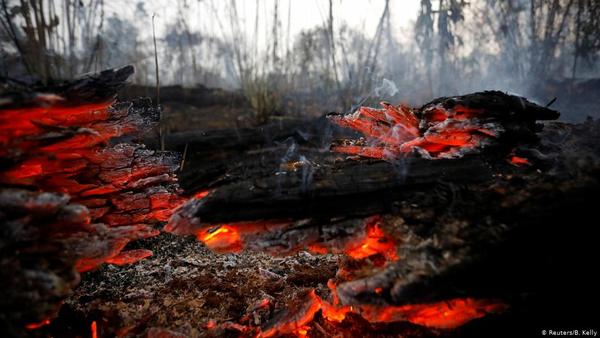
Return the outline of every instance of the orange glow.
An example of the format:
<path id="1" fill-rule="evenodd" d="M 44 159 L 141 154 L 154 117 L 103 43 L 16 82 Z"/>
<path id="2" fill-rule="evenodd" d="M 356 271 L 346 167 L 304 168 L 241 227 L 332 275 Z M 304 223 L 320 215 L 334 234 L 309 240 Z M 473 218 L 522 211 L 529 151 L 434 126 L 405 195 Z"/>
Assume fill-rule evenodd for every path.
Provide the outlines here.
<path id="1" fill-rule="evenodd" d="M 258 337 L 264 337 L 262 338 L 280 336 L 288 334 L 292 334 L 301 335 L 303 332 L 305 336 L 308 331 L 308 324 L 313 320 L 314 316 L 321 308 L 321 299 L 316 294 L 313 289 L 308 295 L 308 298 L 298 313 L 292 313 L 273 327 L 259 334 Z"/>
<path id="2" fill-rule="evenodd" d="M 451 109 L 446 109 L 440 106 L 428 108 L 423 114 L 423 120 L 419 121 L 410 108 L 402 105 L 398 107 L 382 102 L 383 109 L 361 107 L 354 114 L 343 116 L 333 116 L 329 118 L 342 127 L 353 129 L 365 135 L 370 141 L 360 145 L 352 144 L 333 145 L 332 150 L 337 152 L 365 157 L 382 159 L 392 157 L 406 156 L 416 150 L 421 153 L 425 152 L 432 157 L 449 157 L 462 156 L 462 152 L 486 145 L 487 141 L 498 137 L 502 129 L 491 123 L 486 124 L 484 128 L 475 118 L 485 111 L 481 109 L 476 109 L 458 105 Z M 424 124 L 428 127 L 424 131 L 419 129 L 420 124 Z"/>
<path id="3" fill-rule="evenodd" d="M 51 323 L 50 319 L 45 319 L 39 322 L 26 324 L 25 327 L 28 330 L 34 330 L 47 325 Z"/>
<path id="4" fill-rule="evenodd" d="M 106 259 L 105 262 L 109 264 L 120 265 L 125 265 L 134 263 L 142 259 L 152 256 L 152 251 L 144 249 L 137 249 L 135 250 L 130 250 L 121 252 L 117 255 L 111 258 Z"/>
<path id="5" fill-rule="evenodd" d="M 308 245 L 307 249 L 311 252 L 316 254 L 320 254 L 323 255 L 329 253 L 329 251 L 326 247 L 322 246 L 319 244 L 310 244 L 312 245 Z"/>
<path id="6" fill-rule="evenodd" d="M 464 299 L 454 299 L 428 304 L 419 304 L 399 306 L 372 306 L 364 305 L 360 306 L 360 314 L 366 319 L 371 322 L 384 322 L 407 321 L 416 324 L 428 327 L 442 329 L 451 329 L 462 325 L 474 319 L 480 318 L 490 313 L 494 313 L 504 311 L 507 307 L 505 304 L 489 300 L 466 298 Z"/>
<path id="7" fill-rule="evenodd" d="M 91 337 L 93 338 L 97 338 L 97 325 L 96 321 L 93 321 L 91 324 Z"/>
<path id="8" fill-rule="evenodd" d="M 342 248 L 328 246 L 323 243 L 314 243 L 307 245 L 307 249 L 312 252 L 318 254 L 337 253 L 341 253 L 358 260 L 367 258 L 379 254 L 385 257 L 387 261 L 394 261 L 398 259 L 396 246 L 392 238 L 381 229 L 379 222 L 379 217 L 375 216 L 365 221 L 366 226 L 364 235 L 357 238 L 350 238 Z"/>
<path id="9" fill-rule="evenodd" d="M 109 115 L 107 109 L 113 102 L 108 102 L 67 107 L 61 105 L 59 101 L 57 105 L 46 107 L 32 107 L 9 109 L 4 109 L 0 115 L 0 145 L 4 146 L 8 144 L 12 141 L 23 137 L 37 134 L 42 131 L 42 126 L 47 125 L 76 126 L 84 124 L 88 124 L 108 119 Z"/>
<path id="10" fill-rule="evenodd" d="M 26 186 L 35 190 L 66 193 L 70 195 L 70 202 L 85 205 L 88 209 L 89 217 L 81 223 L 87 225 L 101 223 L 122 229 L 116 232 L 123 238 L 106 238 L 99 234 L 98 241 L 106 241 L 107 248 L 94 253 L 92 257 L 80 257 L 76 262 L 76 269 L 80 272 L 92 270 L 107 261 L 113 264 L 131 264 L 152 254 L 147 250 L 133 250 L 121 253 L 126 244 L 134 239 L 157 235 L 160 231 L 152 229 L 151 223 L 168 220 L 172 213 L 185 201 L 176 189 L 156 189 L 149 195 L 144 189 L 175 181 L 174 170 L 176 165 L 138 145 L 124 144 L 113 146 L 108 144 L 111 138 L 137 131 L 140 126 L 147 126 L 148 121 L 132 110 L 111 110 L 111 102 L 73 106 L 66 106 L 64 100 L 44 100 L 46 105 L 13 109 L 0 109 L 0 156 L 12 159 L 17 163 L 0 173 L 0 183 L 9 185 Z M 19 162 L 21 157 L 26 159 Z M 86 227 L 85 232 L 91 231 Z"/>
<path id="11" fill-rule="evenodd" d="M 256 305 L 255 309 L 264 308 L 269 307 L 270 303 L 270 300 L 266 298 L 264 299 L 262 299 L 259 304 Z"/>
<path id="12" fill-rule="evenodd" d="M 215 320 L 211 319 L 209 320 L 208 320 L 204 326 L 206 329 L 210 330 L 216 328 L 217 324 Z"/>
<path id="13" fill-rule="evenodd" d="M 451 329 L 462 325 L 474 319 L 480 318 L 490 313 L 500 312 L 508 308 L 505 304 L 488 300 L 467 298 L 463 299 L 454 299 L 428 304 L 419 304 L 399 306 L 381 306 L 364 304 L 353 306 L 348 306 L 332 305 L 322 300 L 321 308 L 323 317 L 332 322 L 342 322 L 345 318 L 347 313 L 351 312 L 359 314 L 368 321 L 373 323 L 380 322 L 395 322 L 406 321 L 427 327 L 441 329 Z"/>
<path id="14" fill-rule="evenodd" d="M 275 326 L 260 334 L 259 337 L 270 337 L 278 335 L 293 334 L 299 337 L 304 337 L 307 333 L 314 316 L 320 310 L 323 317 L 333 324 L 344 322 L 348 313 L 358 314 L 371 323 L 400 322 L 406 321 L 426 327 L 440 329 L 450 329 L 458 327 L 474 319 L 480 318 L 488 314 L 501 312 L 507 309 L 507 304 L 491 300 L 466 298 L 462 299 L 454 299 L 426 304 L 412 304 L 400 306 L 393 306 L 362 304 L 349 306 L 337 304 L 337 298 L 334 284 L 331 280 L 328 285 L 332 290 L 334 301 L 332 305 L 315 294 L 314 290 L 310 292 L 304 308 L 300 309 L 299 313 L 289 315 Z"/>
<path id="15" fill-rule="evenodd" d="M 346 306 L 334 305 L 327 303 L 329 302 L 322 301 L 321 308 L 323 317 L 329 321 L 334 322 L 341 323 L 346 317 L 347 313 L 353 312 L 353 308 L 350 306 Z"/>
<path id="16" fill-rule="evenodd" d="M 237 231 L 235 227 L 227 225 L 220 225 L 222 226 L 213 227 L 208 229 L 204 229 L 198 232 L 197 235 L 198 240 L 202 241 L 206 246 L 213 250 L 220 252 L 239 252 L 242 248 L 242 244 L 239 232 Z"/>
<path id="17" fill-rule="evenodd" d="M 297 337 L 302 338 L 306 337 L 308 334 L 309 329 L 310 331 L 310 327 L 305 325 L 303 326 L 302 326 L 293 331 L 293 335 L 294 333 Z"/>
<path id="18" fill-rule="evenodd" d="M 527 158 L 517 156 L 514 156 L 510 157 L 510 163 L 516 166 L 531 165 L 531 164 Z"/>
<path id="19" fill-rule="evenodd" d="M 386 235 L 380 227 L 377 221 L 367 224 L 367 235 L 362 242 L 356 243 L 351 243 L 351 245 L 345 249 L 345 253 L 349 256 L 355 259 L 363 259 L 378 254 L 382 254 L 391 261 L 394 261 L 398 259 L 394 242 Z"/>
<path id="20" fill-rule="evenodd" d="M 15 168 L 11 170 L 6 171 L 5 174 L 18 179 L 37 176 L 43 173 L 42 164 L 36 161 L 26 161 L 19 165 Z"/>
<path id="21" fill-rule="evenodd" d="M 202 190 L 204 191 L 200 191 L 194 194 L 194 198 L 199 199 L 201 199 L 207 196 L 210 192 L 210 190 Z"/>
<path id="22" fill-rule="evenodd" d="M 346 145 L 335 145 L 331 147 L 333 151 L 352 155 L 356 155 L 364 157 L 380 159 L 385 158 L 386 148 L 382 147 L 370 147 L 366 146 Z"/>

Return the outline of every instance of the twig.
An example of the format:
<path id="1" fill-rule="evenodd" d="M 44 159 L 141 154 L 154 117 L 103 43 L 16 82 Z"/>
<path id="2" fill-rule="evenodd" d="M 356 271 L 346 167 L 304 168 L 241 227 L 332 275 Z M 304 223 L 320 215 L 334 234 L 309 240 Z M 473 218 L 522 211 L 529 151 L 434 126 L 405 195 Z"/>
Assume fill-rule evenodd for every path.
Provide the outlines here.
<path id="1" fill-rule="evenodd" d="M 187 142 L 186 142 L 183 153 L 182 158 L 180 165 L 179 171 L 181 172 L 183 169 L 185 162 L 187 154 L 188 147 L 189 143 Z"/>
<path id="2" fill-rule="evenodd" d="M 153 37 L 154 51 L 155 63 L 156 85 L 156 93 L 157 91 L 156 97 L 157 107 L 159 110 L 160 115 L 159 120 L 159 134 L 161 151 L 165 150 L 163 130 L 162 117 L 162 109 L 160 109 L 160 90 L 159 71 L 156 40 L 155 29 L 155 18 L 156 14 L 154 13 L 152 17 L 152 25 Z"/>

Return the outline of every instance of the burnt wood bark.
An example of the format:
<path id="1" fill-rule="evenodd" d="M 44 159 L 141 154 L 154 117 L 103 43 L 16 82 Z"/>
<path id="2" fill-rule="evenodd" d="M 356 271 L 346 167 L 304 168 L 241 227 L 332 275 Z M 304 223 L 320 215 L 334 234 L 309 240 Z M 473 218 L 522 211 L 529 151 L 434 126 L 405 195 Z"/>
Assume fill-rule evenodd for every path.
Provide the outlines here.
<path id="1" fill-rule="evenodd" d="M 0 77 L 0 91 L 3 101 L 0 105 L 1 108 L 28 107 L 44 104 L 46 100 L 51 98 L 44 98 L 44 94 L 52 93 L 63 98 L 65 103 L 69 105 L 78 105 L 88 103 L 92 103 L 105 102 L 114 99 L 119 91 L 125 86 L 128 79 L 134 72 L 134 67 L 130 65 L 115 69 L 108 69 L 101 72 L 88 74 L 76 79 L 68 81 L 53 81 L 47 84 L 32 83 L 28 83 Z"/>
<path id="2" fill-rule="evenodd" d="M 486 324 L 496 328 L 500 336 L 509 333 L 510 328 L 519 327 L 535 328 L 550 324 L 567 327 L 593 323 L 595 317 L 588 309 L 595 306 L 600 294 L 597 289 L 598 277 L 588 272 L 599 252 L 596 244 L 595 207 L 600 186 L 600 153 L 599 140 L 600 122 L 589 121 L 581 125 L 552 124 L 541 136 L 543 151 L 557 150 L 554 168 L 540 172 L 531 168 L 507 172 L 484 184 L 470 184 L 455 188 L 450 204 L 444 196 L 432 194 L 430 199 L 408 198 L 395 213 L 388 215 L 387 221 L 397 233 L 399 259 L 382 271 L 361 279 L 341 282 L 337 292 L 345 304 L 400 304 L 423 303 L 458 297 L 492 298 L 506 301 L 513 308 L 501 317 L 487 319 Z M 461 329 L 467 332 L 483 329 L 480 323 Z"/>
<path id="3" fill-rule="evenodd" d="M 168 218 L 172 209 L 180 203 L 174 172 L 179 162 L 177 154 L 151 151 L 139 144 L 127 143 L 153 124 L 152 118 L 158 115 L 148 99 L 108 106 L 133 70 L 132 66 L 85 76 L 80 79 L 45 88 L 29 87 L 0 93 L 0 120 L 2 124 L 0 159 L 0 330 L 6 337 L 43 336 L 34 329 L 47 325 L 56 315 L 63 302 L 80 281 L 80 273 L 94 269 L 104 263 L 125 264 L 153 254 L 147 250 L 124 250 L 128 243 L 141 238 L 156 236 L 159 232 L 152 225 Z"/>
<path id="4" fill-rule="evenodd" d="M 483 322 L 469 324 L 456 332 L 498 332 L 505 336 L 511 327 L 540 328 L 550 322 L 559 326 L 589 325 L 595 320 L 592 308 L 598 300 L 598 277 L 589 272 L 598 253 L 595 232 L 595 206 L 600 185 L 600 122 L 589 121 L 578 126 L 552 122 L 539 134 L 540 142 L 517 150 L 529 156 L 532 166 L 515 167 L 502 156 L 482 156 L 444 161 L 438 160 L 410 159 L 410 170 L 399 180 L 392 164 L 379 161 L 359 161 L 323 162 L 313 173 L 313 183 L 302 190 L 302 166 L 278 179 L 277 175 L 249 176 L 254 178 L 223 185 L 195 205 L 187 216 L 200 222 L 195 224 L 182 224 L 181 232 L 193 232 L 200 226 L 252 220 L 310 218 L 311 222 L 282 231 L 255 235 L 248 248 L 270 251 L 262 246 L 274 243 L 279 247 L 302 247 L 302 238 L 315 239 L 329 226 L 354 228 L 347 222 L 339 222 L 339 218 L 354 218 L 377 212 L 384 212 L 384 227 L 396 240 L 399 260 L 358 279 L 345 280 L 342 273 L 337 276 L 337 292 L 343 305 L 368 306 L 419 304 L 466 297 L 494 299 L 510 304 L 505 314 L 488 318 Z"/>
<path id="5" fill-rule="evenodd" d="M 379 161 L 359 160 L 317 165 L 307 162 L 298 162 L 298 167 L 291 170 L 286 170 L 276 166 L 266 171 L 264 167 L 246 168 L 245 179 L 219 186 L 206 197 L 196 202 L 195 215 L 203 223 L 237 222 L 264 219 L 297 219 L 308 218 L 321 219 L 358 217 L 393 210 L 394 203 L 411 194 L 433 190 L 441 182 L 459 184 L 469 182 L 490 180 L 491 171 L 485 162 L 477 158 L 467 158 L 456 160 L 431 160 L 410 158 L 394 163 Z"/>
<path id="6" fill-rule="evenodd" d="M 246 179 L 250 174 L 239 176 L 241 172 L 254 172 L 248 167 L 257 167 L 251 162 L 278 162 L 285 156 L 285 152 L 294 144 L 301 148 L 298 152 L 307 156 L 320 151 L 325 153 L 333 140 L 343 138 L 358 138 L 360 135 L 348 129 L 339 127 L 324 117 L 311 120 L 294 120 L 271 124 L 260 127 L 231 130 L 215 130 L 175 133 L 166 136 L 165 141 L 167 148 L 183 151 L 187 145 L 185 166 L 179 174 L 181 185 L 186 191 L 191 192 L 211 188 L 234 181 Z M 478 118 L 484 122 L 493 121 L 503 125 L 505 132 L 495 146 L 495 150 L 501 153 L 509 152 L 515 146 L 537 142 L 536 133 L 543 128 L 536 121 L 558 119 L 559 113 L 551 109 L 537 105 L 522 97 L 507 94 L 497 91 L 484 91 L 461 96 L 440 98 L 432 101 L 415 110 L 416 115 L 423 119 L 428 110 L 439 106 L 449 110 L 459 105 L 474 110 L 484 109 L 485 113 Z M 149 139 L 145 142 L 157 148 L 157 141 Z M 279 152 L 274 148 L 283 148 L 283 152 Z M 323 156 L 317 155 L 318 162 Z M 273 166 L 278 163 L 268 164 Z"/>

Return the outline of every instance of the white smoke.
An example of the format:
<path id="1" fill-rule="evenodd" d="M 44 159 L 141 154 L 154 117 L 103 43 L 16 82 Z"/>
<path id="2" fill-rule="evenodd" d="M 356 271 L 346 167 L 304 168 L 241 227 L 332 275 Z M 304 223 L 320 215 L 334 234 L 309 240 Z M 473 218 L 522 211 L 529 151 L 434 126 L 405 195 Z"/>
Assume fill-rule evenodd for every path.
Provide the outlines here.
<path id="1" fill-rule="evenodd" d="M 386 78 L 383 78 L 382 83 L 380 86 L 376 87 L 373 91 L 374 95 L 378 97 L 391 97 L 398 93 L 399 90 L 394 82 Z"/>

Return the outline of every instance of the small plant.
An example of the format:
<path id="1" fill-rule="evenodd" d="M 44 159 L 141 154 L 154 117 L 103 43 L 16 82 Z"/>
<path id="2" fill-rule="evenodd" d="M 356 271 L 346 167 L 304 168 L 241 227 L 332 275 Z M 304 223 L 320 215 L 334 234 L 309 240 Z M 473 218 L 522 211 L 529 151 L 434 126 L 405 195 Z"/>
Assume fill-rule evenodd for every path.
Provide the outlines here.
<path id="1" fill-rule="evenodd" d="M 277 79 L 276 75 L 268 74 L 254 74 L 254 75 L 246 77 L 242 85 L 242 90 L 254 111 L 254 116 L 256 124 L 263 124 L 269 121 L 270 117 L 279 110 L 281 109 L 282 99 L 284 91 L 281 85 L 282 81 Z"/>

